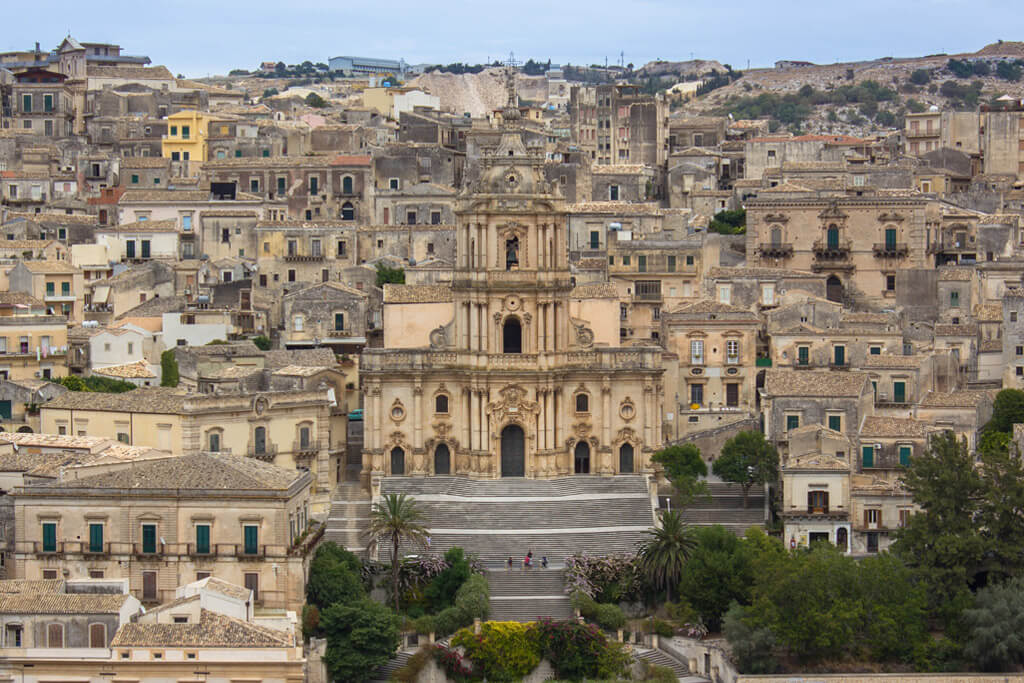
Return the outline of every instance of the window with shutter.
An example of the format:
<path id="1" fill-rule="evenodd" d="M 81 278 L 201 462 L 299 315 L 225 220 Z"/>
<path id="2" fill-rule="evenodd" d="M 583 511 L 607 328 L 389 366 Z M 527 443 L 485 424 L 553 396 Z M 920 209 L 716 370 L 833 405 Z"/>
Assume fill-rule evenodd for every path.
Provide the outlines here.
<path id="1" fill-rule="evenodd" d="M 103 524 L 99 523 L 93 523 L 89 525 L 89 549 L 91 553 L 102 553 L 104 544 L 103 535 Z"/>
<path id="2" fill-rule="evenodd" d="M 873 446 L 862 446 L 862 467 L 867 468 L 874 467 L 874 461 L 875 451 Z"/>
<path id="3" fill-rule="evenodd" d="M 157 526 L 154 524 L 142 524 L 142 552 L 146 554 L 155 554 L 157 551 Z"/>
<path id="4" fill-rule="evenodd" d="M 206 524 L 196 525 L 196 552 L 199 554 L 210 554 L 210 525 Z"/>
<path id="5" fill-rule="evenodd" d="M 249 555 L 254 555 L 258 554 L 258 526 L 254 525 L 246 525 L 244 528 L 244 554 Z"/>
<path id="6" fill-rule="evenodd" d="M 54 522 L 44 522 L 42 525 L 42 540 L 43 552 L 56 552 L 57 548 L 57 524 Z"/>

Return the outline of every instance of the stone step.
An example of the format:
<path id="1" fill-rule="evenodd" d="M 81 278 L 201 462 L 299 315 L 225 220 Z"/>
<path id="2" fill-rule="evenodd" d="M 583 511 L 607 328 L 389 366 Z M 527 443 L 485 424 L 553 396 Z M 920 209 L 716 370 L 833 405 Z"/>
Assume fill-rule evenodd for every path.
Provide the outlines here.
<path id="1" fill-rule="evenodd" d="M 453 476 L 409 477 L 386 477 L 382 483 L 382 492 L 403 492 L 413 496 L 431 494 L 463 495 L 497 497 L 542 496 L 546 497 L 603 493 L 636 493 L 646 495 L 648 490 L 645 477 L 641 475 L 620 475 L 604 477 L 593 475 L 580 475 L 546 480 L 540 479 L 508 478 L 480 480 Z"/>
<path id="2" fill-rule="evenodd" d="M 506 597 L 502 598 L 491 598 L 489 613 L 489 619 L 495 621 L 509 621 L 530 622 L 545 618 L 562 621 L 572 618 L 573 612 L 568 596 L 527 596 L 519 598 Z"/>
<path id="3" fill-rule="evenodd" d="M 390 681 L 393 673 L 405 665 L 416 651 L 414 650 L 408 650 L 404 651 L 400 651 L 392 658 L 373 673 L 371 681 L 375 682 L 385 682 Z"/>
<path id="4" fill-rule="evenodd" d="M 635 655 L 638 659 L 642 659 L 656 665 L 669 668 L 679 678 L 687 677 L 690 673 L 687 665 L 664 651 L 659 649 L 644 649 L 636 648 Z"/>
<path id="5" fill-rule="evenodd" d="M 491 597 L 509 597 L 539 595 L 565 595 L 564 570 L 542 569 L 538 566 L 530 569 L 522 569 L 519 564 L 513 570 L 489 570 L 486 575 L 489 584 Z"/>

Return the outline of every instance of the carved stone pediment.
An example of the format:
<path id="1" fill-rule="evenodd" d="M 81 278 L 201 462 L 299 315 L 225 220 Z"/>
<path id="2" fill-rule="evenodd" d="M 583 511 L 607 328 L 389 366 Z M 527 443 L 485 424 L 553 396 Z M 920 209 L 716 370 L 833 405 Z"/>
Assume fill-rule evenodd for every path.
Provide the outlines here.
<path id="1" fill-rule="evenodd" d="M 540 413 L 539 404 L 535 401 L 528 400 L 528 391 L 520 385 L 507 385 L 498 392 L 499 396 L 498 400 L 490 402 L 486 408 L 488 414 L 493 417 L 495 426 L 511 421 L 523 423 Z"/>

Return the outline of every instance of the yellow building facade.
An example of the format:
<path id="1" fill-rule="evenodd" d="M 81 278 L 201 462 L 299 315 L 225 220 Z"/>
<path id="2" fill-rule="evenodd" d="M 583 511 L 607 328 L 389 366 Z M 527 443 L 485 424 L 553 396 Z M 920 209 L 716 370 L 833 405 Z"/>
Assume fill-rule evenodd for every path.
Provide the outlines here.
<path id="1" fill-rule="evenodd" d="M 192 161 L 205 162 L 207 158 L 207 149 L 208 129 L 212 117 L 197 111 L 183 111 L 167 116 L 167 127 L 168 133 L 163 137 L 162 146 L 162 156 L 173 161 Z"/>

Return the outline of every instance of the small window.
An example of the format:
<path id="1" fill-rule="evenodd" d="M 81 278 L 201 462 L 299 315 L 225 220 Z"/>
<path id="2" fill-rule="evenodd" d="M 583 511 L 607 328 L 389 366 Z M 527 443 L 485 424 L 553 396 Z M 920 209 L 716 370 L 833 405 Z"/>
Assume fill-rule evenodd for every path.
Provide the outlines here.
<path id="1" fill-rule="evenodd" d="M 50 553 L 57 551 L 57 526 L 56 522 L 42 522 L 42 551 Z"/>
<path id="2" fill-rule="evenodd" d="M 786 415 L 786 431 L 791 431 L 799 428 L 800 424 L 800 417 L 797 415 Z"/>
<path id="3" fill-rule="evenodd" d="M 444 394 L 440 394 L 435 397 L 435 413 L 446 414 L 449 412 L 449 399 L 447 395 Z"/>
<path id="4" fill-rule="evenodd" d="M 576 413 L 585 413 L 589 412 L 589 395 L 585 393 L 578 393 L 575 398 L 576 406 Z"/>
<path id="5" fill-rule="evenodd" d="M 912 446 L 906 445 L 901 445 L 898 450 L 899 458 L 899 463 L 901 466 L 906 467 L 910 465 L 910 461 L 912 454 Z"/>
<path id="6" fill-rule="evenodd" d="M 52 648 L 64 648 L 64 628 L 62 624 L 49 624 L 47 627 L 47 647 Z"/>

